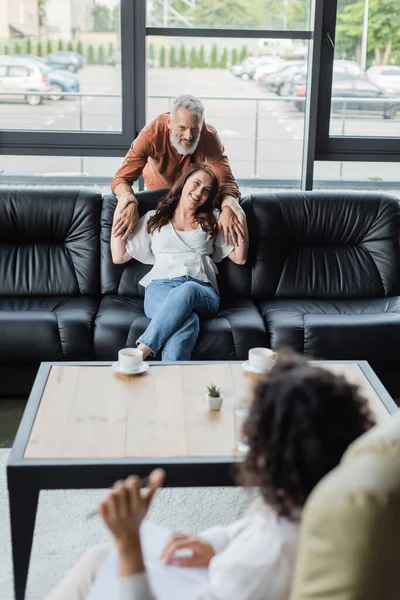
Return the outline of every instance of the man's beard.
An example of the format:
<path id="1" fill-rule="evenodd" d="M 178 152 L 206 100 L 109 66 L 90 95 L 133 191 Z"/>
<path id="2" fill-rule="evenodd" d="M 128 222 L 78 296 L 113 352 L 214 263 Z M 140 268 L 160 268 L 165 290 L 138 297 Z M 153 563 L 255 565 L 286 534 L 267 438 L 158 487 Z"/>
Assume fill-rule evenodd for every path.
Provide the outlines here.
<path id="1" fill-rule="evenodd" d="M 170 137 L 170 141 L 175 150 L 180 154 L 183 155 L 193 154 L 195 151 L 198 145 L 200 138 L 200 132 L 190 147 L 185 147 L 181 145 L 181 144 L 175 135 L 171 132 Z"/>

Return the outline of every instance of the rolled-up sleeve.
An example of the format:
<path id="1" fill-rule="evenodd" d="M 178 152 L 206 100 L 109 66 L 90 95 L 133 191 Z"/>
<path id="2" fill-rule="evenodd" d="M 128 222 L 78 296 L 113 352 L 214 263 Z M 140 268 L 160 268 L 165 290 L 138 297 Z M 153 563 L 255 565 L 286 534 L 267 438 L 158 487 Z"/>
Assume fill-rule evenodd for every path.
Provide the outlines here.
<path id="1" fill-rule="evenodd" d="M 154 152 L 153 145 L 149 136 L 149 128 L 147 125 L 139 134 L 133 142 L 125 157 L 121 166 L 115 174 L 110 186 L 113 193 L 114 193 L 115 187 L 120 183 L 126 183 L 130 185 L 139 178 L 146 164 L 149 157 L 153 156 Z"/>
<path id="2" fill-rule="evenodd" d="M 230 165 L 221 140 L 218 135 L 215 129 L 210 131 L 209 129 L 206 149 L 207 161 L 217 174 L 220 182 L 221 189 L 220 194 L 222 198 L 227 195 L 230 195 L 237 198 L 240 198 L 240 192 L 238 186 L 232 173 Z"/>
<path id="3" fill-rule="evenodd" d="M 151 236 L 147 230 L 147 225 L 149 218 L 155 214 L 155 211 L 148 211 L 140 220 L 132 235 L 126 240 L 126 250 L 133 258 L 145 264 L 154 264 L 155 258 L 151 246 Z"/>

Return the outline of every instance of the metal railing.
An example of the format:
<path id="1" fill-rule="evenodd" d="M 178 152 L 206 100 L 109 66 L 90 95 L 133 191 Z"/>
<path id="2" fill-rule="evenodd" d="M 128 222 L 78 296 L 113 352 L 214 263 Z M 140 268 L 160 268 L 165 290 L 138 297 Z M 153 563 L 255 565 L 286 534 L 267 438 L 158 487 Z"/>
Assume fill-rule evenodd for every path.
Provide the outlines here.
<path id="1" fill-rule="evenodd" d="M 269 103 L 288 103 L 297 108 L 299 112 L 279 115 L 292 121 L 296 116 L 300 119 L 304 120 L 305 97 L 285 96 L 246 96 L 240 97 L 200 96 L 202 100 L 210 102 L 250 102 L 255 103 L 254 111 L 250 112 L 250 117 L 239 114 L 235 116 L 213 116 L 219 119 L 226 119 L 230 118 L 235 120 L 249 118 L 253 121 L 253 132 L 251 137 L 241 135 L 238 141 L 253 141 L 252 177 L 258 178 L 259 150 L 260 142 L 273 141 L 268 137 L 260 137 L 260 123 L 262 119 L 271 119 L 271 115 L 263 117 L 261 109 L 262 105 Z M 335 121 L 341 119 L 341 136 L 345 135 L 347 119 L 365 120 L 361 114 L 355 115 L 351 108 L 353 104 L 359 106 L 364 104 L 381 106 L 382 116 L 387 118 L 391 116 L 399 120 L 399 137 L 400 135 L 400 97 L 385 97 L 379 98 L 358 98 L 332 97 L 333 106 L 340 104 L 341 115 L 333 112 L 330 118 Z M 84 132 L 102 131 L 101 129 L 89 130 L 84 128 L 85 106 L 84 101 L 96 98 L 121 100 L 121 94 L 113 93 L 84 92 L 58 92 L 49 90 L 50 91 L 0 92 L 0 100 L 9 97 L 18 97 L 23 99 L 27 96 L 35 95 L 49 101 L 53 98 L 76 99 L 78 106 L 78 129 L 67 129 L 63 131 L 75 131 Z M 152 112 L 154 117 L 164 111 L 168 111 L 175 96 L 162 94 L 147 95 L 147 101 L 156 100 L 165 101 L 165 107 Z M 207 120 L 213 121 L 212 109 L 207 106 Z M 121 112 L 112 113 L 108 111 L 106 116 L 115 116 L 120 118 Z M 38 106 L 31 106 L 28 110 L 34 111 Z M 231 143 L 236 140 L 228 139 L 224 143 Z M 3 129 L 14 130 L 8 128 L 3 126 Z M 388 111 L 396 112 L 390 115 Z M 302 138 L 296 141 L 301 142 Z M 36 126 L 36 130 L 41 128 Z"/>

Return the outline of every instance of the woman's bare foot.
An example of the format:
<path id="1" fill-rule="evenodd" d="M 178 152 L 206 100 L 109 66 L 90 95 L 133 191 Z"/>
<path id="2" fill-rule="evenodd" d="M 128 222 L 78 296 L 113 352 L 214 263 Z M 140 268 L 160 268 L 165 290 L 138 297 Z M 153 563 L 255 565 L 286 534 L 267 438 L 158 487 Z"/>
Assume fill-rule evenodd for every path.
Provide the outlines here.
<path id="1" fill-rule="evenodd" d="M 137 346 L 138 349 L 142 351 L 144 360 L 150 355 L 151 351 L 152 350 L 145 345 L 141 343 Z"/>

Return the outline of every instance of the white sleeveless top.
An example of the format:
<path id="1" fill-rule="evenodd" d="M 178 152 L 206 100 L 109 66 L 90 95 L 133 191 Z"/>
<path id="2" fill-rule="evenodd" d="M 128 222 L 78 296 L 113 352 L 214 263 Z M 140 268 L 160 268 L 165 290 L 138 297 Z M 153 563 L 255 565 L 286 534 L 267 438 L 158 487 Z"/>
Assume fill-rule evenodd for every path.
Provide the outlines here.
<path id="1" fill-rule="evenodd" d="M 182 276 L 189 276 L 201 281 L 210 283 L 218 293 L 218 288 L 216 276 L 219 273 L 215 264 L 230 254 L 235 246 L 225 244 L 223 230 L 220 231 L 215 241 L 199 226 L 194 231 L 175 231 L 171 222 L 162 227 L 160 231 L 156 230 L 149 234 L 147 230 L 148 220 L 157 212 L 153 210 L 146 213 L 140 220 L 134 232 L 128 239 L 126 243 L 126 249 L 131 256 L 142 263 L 155 265 L 139 282 L 145 288 L 153 279 L 169 279 Z"/>

